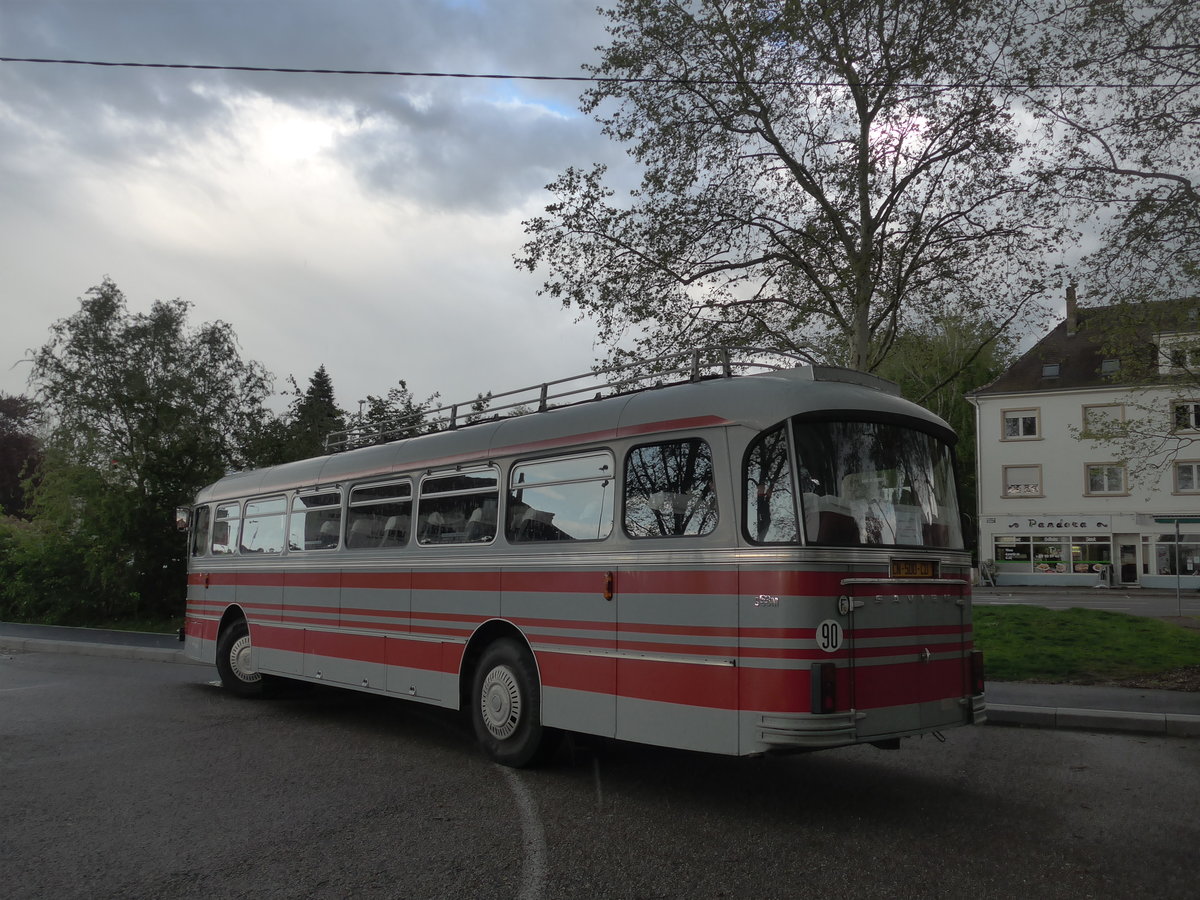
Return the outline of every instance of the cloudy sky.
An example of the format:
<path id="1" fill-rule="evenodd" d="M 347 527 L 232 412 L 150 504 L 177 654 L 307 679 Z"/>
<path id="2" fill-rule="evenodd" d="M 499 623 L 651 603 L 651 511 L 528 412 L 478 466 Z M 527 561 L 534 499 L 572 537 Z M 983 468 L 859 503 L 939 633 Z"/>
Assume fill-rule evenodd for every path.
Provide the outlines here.
<path id="1" fill-rule="evenodd" d="M 51 323 L 74 312 L 84 292 L 108 276 L 125 292 L 131 311 L 146 311 L 154 299 L 182 298 L 193 303 L 192 323 L 227 320 L 239 336 L 243 356 L 264 363 L 282 389 L 289 374 L 303 384 L 324 363 L 344 408 L 405 380 L 419 397 L 439 391 L 447 402 L 583 372 L 595 356 L 593 328 L 537 294 L 540 278 L 516 270 L 511 259 L 525 239 L 521 223 L 549 202 L 544 186 L 568 165 L 621 164 L 622 154 L 578 108 L 578 83 L 166 70 L 0 62 L 0 392 L 26 392 L 28 350 L 45 343 Z M 0 3 L 0 56 L 269 67 L 557 75 L 577 75 L 606 37 L 592 0 L 5 0 Z"/>

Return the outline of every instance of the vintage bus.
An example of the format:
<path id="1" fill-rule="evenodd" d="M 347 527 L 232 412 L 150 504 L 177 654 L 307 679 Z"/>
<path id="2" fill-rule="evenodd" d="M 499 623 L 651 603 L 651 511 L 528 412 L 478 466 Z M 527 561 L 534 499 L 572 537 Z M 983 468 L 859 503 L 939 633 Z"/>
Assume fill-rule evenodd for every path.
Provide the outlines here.
<path id="1" fill-rule="evenodd" d="M 456 407 L 444 407 L 436 430 L 224 478 L 203 489 L 183 514 L 191 534 L 184 652 L 217 667 L 223 685 L 237 695 L 256 695 L 277 679 L 299 679 L 467 711 L 482 747 L 497 762 L 520 767 L 544 755 L 554 736 L 572 732 L 723 754 L 745 755 L 866 743 L 893 749 L 901 738 L 984 720 L 982 657 L 973 649 L 969 567 L 956 495 L 952 432 L 942 420 L 901 397 L 893 384 L 853 371 L 816 367 L 749 366 L 722 356 L 713 375 L 695 353 L 683 378 L 576 399 L 579 390 L 543 385 L 531 406 L 462 423 Z"/>

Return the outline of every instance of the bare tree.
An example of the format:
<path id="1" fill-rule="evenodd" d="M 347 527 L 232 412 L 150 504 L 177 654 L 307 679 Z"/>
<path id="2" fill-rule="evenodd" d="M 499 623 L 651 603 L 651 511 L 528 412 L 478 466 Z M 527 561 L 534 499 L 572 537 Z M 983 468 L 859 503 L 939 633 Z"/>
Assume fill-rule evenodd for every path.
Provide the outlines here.
<path id="1" fill-rule="evenodd" d="M 961 3 L 938 0 L 624 0 L 607 13 L 612 40 L 591 72 L 598 79 L 581 103 L 642 168 L 641 185 L 619 201 L 603 167 L 569 169 L 548 187 L 555 197 L 544 215 L 526 221 L 527 240 L 516 265 L 546 274 L 541 292 L 595 320 L 605 343 L 635 342 L 639 355 L 714 343 L 772 347 L 872 371 L 887 357 L 903 327 L 948 314 L 986 317 L 1007 327 L 1025 319 L 1051 284 L 1044 251 L 1063 238 L 1046 182 L 1034 176 L 1031 153 L 1014 118 L 1008 51 L 1025 14 L 1004 2 Z"/>

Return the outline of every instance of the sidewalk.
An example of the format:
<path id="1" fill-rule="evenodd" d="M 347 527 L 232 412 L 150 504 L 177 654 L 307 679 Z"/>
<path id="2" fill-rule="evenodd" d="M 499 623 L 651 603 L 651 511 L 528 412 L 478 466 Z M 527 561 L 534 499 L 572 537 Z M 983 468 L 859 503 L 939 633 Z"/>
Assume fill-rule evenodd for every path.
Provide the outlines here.
<path id="1" fill-rule="evenodd" d="M 986 691 L 988 724 L 1128 732 L 1163 735 L 1200 737 L 1200 693 L 1087 686 L 989 682 Z M 182 654 L 182 646 L 174 636 L 0 622 L 0 656 L 6 651 L 50 652 L 196 664 Z"/>
<path id="2" fill-rule="evenodd" d="M 1200 693 L 1098 686 L 989 682 L 986 687 L 988 724 L 1137 732 L 1147 734 L 1200 737 Z"/>

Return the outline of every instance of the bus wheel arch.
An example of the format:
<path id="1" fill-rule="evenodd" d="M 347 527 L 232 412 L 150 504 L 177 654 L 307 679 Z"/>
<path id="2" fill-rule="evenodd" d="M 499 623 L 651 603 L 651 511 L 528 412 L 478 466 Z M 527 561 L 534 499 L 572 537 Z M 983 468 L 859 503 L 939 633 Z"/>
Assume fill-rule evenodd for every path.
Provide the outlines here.
<path id="1" fill-rule="evenodd" d="M 543 726 L 541 720 L 541 682 L 534 654 L 524 636 L 509 623 L 495 621 L 486 624 L 473 636 L 465 652 L 460 681 L 461 706 L 468 712 L 477 741 L 492 760 L 504 765 L 522 767 L 545 759 L 558 743 L 553 739 L 557 733 Z"/>
<path id="2" fill-rule="evenodd" d="M 225 611 L 219 626 L 216 653 L 216 665 L 223 687 L 241 697 L 258 697 L 264 694 L 264 676 L 258 672 L 253 663 L 253 651 L 248 622 L 240 607 L 232 606 Z"/>

